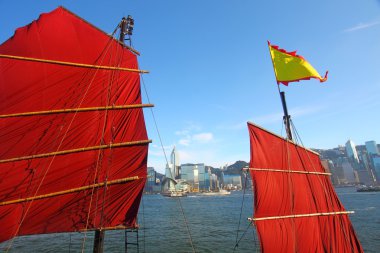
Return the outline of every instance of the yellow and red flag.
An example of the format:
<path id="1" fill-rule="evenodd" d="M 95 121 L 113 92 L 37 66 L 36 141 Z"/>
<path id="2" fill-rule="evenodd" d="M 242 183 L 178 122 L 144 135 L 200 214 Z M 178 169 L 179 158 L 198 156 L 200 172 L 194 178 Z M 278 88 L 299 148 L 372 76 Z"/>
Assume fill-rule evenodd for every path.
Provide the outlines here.
<path id="1" fill-rule="evenodd" d="M 327 80 L 328 70 L 323 78 L 322 78 L 312 65 L 305 60 L 302 56 L 296 54 L 296 51 L 292 52 L 288 52 L 283 49 L 281 49 L 277 46 L 273 45 L 272 46 L 268 40 L 268 44 L 275 73 L 277 82 L 277 85 L 281 83 L 287 86 L 289 82 L 294 82 L 302 80 L 309 80 L 313 78 L 320 80 L 321 83 Z"/>

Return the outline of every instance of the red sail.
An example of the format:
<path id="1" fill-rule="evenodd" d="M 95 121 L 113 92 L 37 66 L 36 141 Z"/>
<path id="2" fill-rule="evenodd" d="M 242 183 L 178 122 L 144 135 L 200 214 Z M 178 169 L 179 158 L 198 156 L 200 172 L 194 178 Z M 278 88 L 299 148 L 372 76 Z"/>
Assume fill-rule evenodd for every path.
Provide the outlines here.
<path id="1" fill-rule="evenodd" d="M 328 173 L 324 171 L 317 153 L 294 144 L 251 123 L 248 123 L 250 137 L 251 155 L 250 168 L 254 189 L 254 219 L 261 245 L 262 252 L 364 252 L 356 236 L 346 211 L 337 196 L 330 181 Z"/>
<path id="2" fill-rule="evenodd" d="M 62 7 L 48 13 L 42 14 L 39 19 L 24 27 L 18 29 L 12 37 L 0 46 L 0 225 L 1 229 L 0 242 L 18 235 L 78 231 L 119 226 L 135 226 L 138 209 L 146 176 L 148 142 L 142 108 L 114 110 L 112 106 L 141 105 L 140 81 L 138 72 L 128 70 L 138 68 L 136 55 L 108 35 Z M 10 117 L 11 115 L 37 111 L 34 115 Z M 48 115 L 37 112 L 57 110 Z M 73 110 L 65 113 L 57 113 L 69 109 Z"/>

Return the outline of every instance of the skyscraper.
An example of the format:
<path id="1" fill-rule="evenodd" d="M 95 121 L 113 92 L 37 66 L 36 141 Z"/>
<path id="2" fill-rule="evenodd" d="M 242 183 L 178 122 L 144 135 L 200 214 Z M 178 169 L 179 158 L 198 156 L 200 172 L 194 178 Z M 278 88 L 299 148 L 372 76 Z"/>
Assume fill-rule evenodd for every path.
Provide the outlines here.
<path id="1" fill-rule="evenodd" d="M 353 141 L 349 140 L 348 140 L 345 145 L 347 154 L 347 157 L 353 159 L 358 165 L 359 161 L 359 160 L 355 145 Z"/>
<path id="2" fill-rule="evenodd" d="M 376 142 L 374 141 L 369 141 L 365 142 L 366 149 L 368 154 L 371 155 L 375 155 L 379 154 L 379 153 Z"/>
<path id="3" fill-rule="evenodd" d="M 180 158 L 175 146 L 174 146 L 171 154 L 170 161 L 171 165 L 173 166 L 172 168 L 173 178 L 178 178 L 180 174 Z"/>

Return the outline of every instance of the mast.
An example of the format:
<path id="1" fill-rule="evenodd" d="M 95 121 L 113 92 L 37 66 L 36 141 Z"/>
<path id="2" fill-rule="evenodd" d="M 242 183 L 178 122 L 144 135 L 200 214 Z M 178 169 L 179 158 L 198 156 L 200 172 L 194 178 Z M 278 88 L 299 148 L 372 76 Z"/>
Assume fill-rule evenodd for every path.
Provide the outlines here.
<path id="1" fill-rule="evenodd" d="M 131 41 L 130 36 L 132 35 L 133 28 L 134 24 L 134 20 L 133 19 L 129 14 L 127 18 L 123 17 L 119 25 L 120 29 L 120 33 L 119 40 L 124 46 L 125 44 L 125 36 L 128 35 L 129 37 L 127 40 L 129 40 L 131 45 Z M 105 230 L 103 230 L 100 228 L 95 230 L 94 241 L 93 253 L 103 253 L 104 243 L 105 234 Z M 106 184 L 105 187 L 107 187 Z"/>
<path id="2" fill-rule="evenodd" d="M 281 91 L 280 93 L 283 109 L 284 113 L 284 117 L 283 118 L 286 129 L 288 139 L 291 140 L 293 140 L 292 135 L 290 123 L 290 115 L 288 113 L 287 106 L 285 98 L 285 92 Z"/>

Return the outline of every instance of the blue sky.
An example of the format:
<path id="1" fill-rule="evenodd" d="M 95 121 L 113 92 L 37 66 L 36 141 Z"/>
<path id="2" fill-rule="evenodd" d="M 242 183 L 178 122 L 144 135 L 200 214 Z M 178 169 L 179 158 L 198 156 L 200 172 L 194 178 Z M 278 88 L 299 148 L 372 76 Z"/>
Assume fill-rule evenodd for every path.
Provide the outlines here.
<path id="1" fill-rule="evenodd" d="M 181 163 L 205 163 L 216 167 L 239 160 L 249 161 L 249 142 L 246 121 L 252 121 L 278 134 L 285 134 L 281 125 L 282 111 L 266 40 L 289 51 L 295 50 L 309 61 L 322 75 L 329 69 L 329 80 L 322 84 L 315 80 L 292 83 L 288 87 L 280 86 L 286 93 L 289 111 L 305 146 L 316 148 L 333 148 L 351 139 L 358 145 L 370 140 L 380 141 L 380 118 L 378 114 L 380 106 L 380 79 L 378 74 L 380 66 L 380 1 L 335 0 L 303 1 L 199 0 L 65 1 L 10 1 L 0 0 L 1 17 L 0 42 L 11 36 L 16 28 L 28 24 L 43 12 L 48 12 L 62 5 L 106 32 L 112 32 L 122 16 L 130 14 L 135 18 L 135 28 L 133 38 L 133 46 L 142 53 L 139 59 L 140 68 L 151 71 L 142 77 L 151 101 L 155 105 L 154 112 L 167 156 L 175 144 L 181 156 Z M 164 172 L 165 160 L 149 109 L 144 109 L 149 135 L 152 140 L 148 163 L 159 171 Z M 147 102 L 145 94 L 142 99 Z"/>

